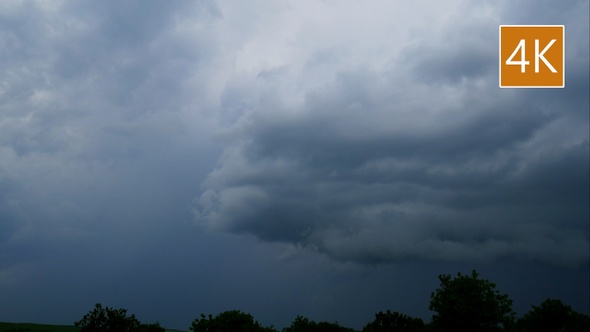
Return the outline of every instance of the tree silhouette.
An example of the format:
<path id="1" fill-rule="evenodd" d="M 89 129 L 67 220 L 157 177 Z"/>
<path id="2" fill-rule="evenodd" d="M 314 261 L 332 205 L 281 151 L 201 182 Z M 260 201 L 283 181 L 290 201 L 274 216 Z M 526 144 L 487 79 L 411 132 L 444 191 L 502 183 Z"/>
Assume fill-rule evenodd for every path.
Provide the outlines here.
<path id="1" fill-rule="evenodd" d="M 385 313 L 381 312 L 375 314 L 375 320 L 364 327 L 362 331 L 365 332 L 421 332 L 426 331 L 426 327 L 421 318 L 414 318 L 404 314 L 387 310 Z"/>
<path id="2" fill-rule="evenodd" d="M 128 317 L 126 309 L 115 309 L 107 307 L 103 308 L 101 304 L 97 303 L 94 309 L 85 315 L 81 320 L 74 323 L 75 327 L 80 327 L 80 332 L 164 332 L 164 329 L 158 323 L 150 324 L 143 324 L 136 318 L 134 314 Z"/>
<path id="3" fill-rule="evenodd" d="M 289 327 L 285 327 L 281 332 L 354 332 L 354 330 L 349 328 L 340 326 L 338 323 L 321 322 L 317 323 L 306 318 L 302 316 L 298 315 L 294 320 Z"/>
<path id="4" fill-rule="evenodd" d="M 488 332 L 499 331 L 513 323 L 515 315 L 512 309 L 512 301 L 508 296 L 495 290 L 496 285 L 490 281 L 478 278 L 479 274 L 473 269 L 471 275 L 463 275 L 459 273 L 454 279 L 449 275 L 439 275 L 440 287 L 431 294 L 430 310 L 435 312 L 432 318 L 431 325 L 432 330 L 436 332 L 458 332 L 462 331 L 471 332 Z"/>
<path id="5" fill-rule="evenodd" d="M 586 332 L 590 331 L 590 317 L 574 311 L 569 305 L 564 304 L 561 300 L 555 299 L 547 299 L 539 305 L 541 306 L 532 306 L 532 309 L 520 319 L 518 321 L 515 331 L 556 332 Z"/>
<path id="6" fill-rule="evenodd" d="M 512 308 L 512 299 L 496 290 L 496 284 L 484 279 L 480 279 L 478 273 L 474 270 L 468 275 L 458 274 L 454 277 L 442 274 L 438 276 L 440 287 L 432 292 L 429 307 L 433 314 L 431 322 L 427 325 L 421 319 L 388 310 L 376 313 L 373 321 L 364 326 L 361 332 L 497 332 L 501 331 L 512 332 L 590 332 L 590 316 L 576 312 L 568 305 L 557 299 L 547 299 L 538 306 L 532 306 L 531 310 L 515 322 L 515 314 Z M 80 332 L 165 332 L 159 323 L 143 324 L 133 314 L 128 317 L 126 309 L 113 309 L 97 303 L 94 309 L 86 314 L 81 320 L 74 323 Z M 264 327 L 249 314 L 238 310 L 224 311 L 216 316 L 202 314 L 191 323 L 190 330 L 194 332 L 278 332 L 274 327 Z M 355 332 L 350 328 L 341 326 L 336 322 L 315 322 L 298 314 L 289 327 L 282 328 L 282 332 Z"/>
<path id="7" fill-rule="evenodd" d="M 206 316 L 202 313 L 200 318 L 195 319 L 192 323 L 190 330 L 196 332 L 238 332 L 236 331 L 245 332 L 277 332 L 273 327 L 263 327 L 256 321 L 254 319 L 252 315 L 236 310 L 222 312 L 214 317 L 211 315 Z"/>

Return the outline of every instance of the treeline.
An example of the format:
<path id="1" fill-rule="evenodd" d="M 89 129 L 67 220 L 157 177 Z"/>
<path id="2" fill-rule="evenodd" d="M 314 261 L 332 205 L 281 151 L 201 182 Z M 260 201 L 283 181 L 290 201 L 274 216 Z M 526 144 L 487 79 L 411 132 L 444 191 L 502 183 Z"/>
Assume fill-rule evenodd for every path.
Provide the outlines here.
<path id="1" fill-rule="evenodd" d="M 512 308 L 512 301 L 509 296 L 496 290 L 496 285 L 488 280 L 480 279 L 475 269 L 469 276 L 459 273 L 455 276 L 439 275 L 440 287 L 432 292 L 429 308 L 433 313 L 431 321 L 427 324 L 421 319 L 390 310 L 376 313 L 374 319 L 363 327 L 362 332 L 590 332 L 590 316 L 576 312 L 568 305 L 557 299 L 547 299 L 537 306 L 533 306 L 529 312 L 518 318 Z M 95 308 L 74 324 L 83 332 L 164 332 L 164 328 L 158 323 L 144 324 L 138 321 L 134 315 L 127 316 L 125 309 L 103 308 L 101 304 L 96 304 Z M 238 310 L 223 312 L 215 316 L 202 314 L 191 323 L 190 330 L 194 332 L 279 332 L 276 328 L 263 326 L 251 315 Z M 354 332 L 355 330 L 341 325 L 336 322 L 316 322 L 302 316 L 297 316 L 290 326 L 283 328 L 281 332 Z"/>

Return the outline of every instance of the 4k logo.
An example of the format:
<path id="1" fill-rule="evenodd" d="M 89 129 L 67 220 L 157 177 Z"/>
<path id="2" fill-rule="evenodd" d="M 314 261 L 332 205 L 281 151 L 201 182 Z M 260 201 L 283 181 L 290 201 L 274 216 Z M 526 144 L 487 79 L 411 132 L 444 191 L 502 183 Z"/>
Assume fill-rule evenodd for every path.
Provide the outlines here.
<path id="1" fill-rule="evenodd" d="M 501 88 L 563 88 L 565 84 L 565 29 L 563 25 L 500 25 L 499 30 L 499 84 Z"/>

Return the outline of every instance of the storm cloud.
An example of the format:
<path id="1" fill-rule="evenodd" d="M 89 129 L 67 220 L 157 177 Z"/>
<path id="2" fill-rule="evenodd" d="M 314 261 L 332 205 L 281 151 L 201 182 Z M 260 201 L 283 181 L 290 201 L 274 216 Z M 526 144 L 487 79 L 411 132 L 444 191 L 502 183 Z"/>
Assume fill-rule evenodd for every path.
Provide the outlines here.
<path id="1" fill-rule="evenodd" d="M 588 260 L 588 152 L 588 91 L 518 91 L 497 89 L 496 45 L 489 42 L 497 38 L 498 21 L 486 16 L 468 18 L 400 47 L 396 54 L 382 52 L 383 61 L 377 64 L 361 58 L 339 65 L 336 53 L 312 52 L 298 61 L 262 71 L 250 77 L 250 84 L 232 90 L 232 95 L 248 96 L 239 119 L 223 132 L 227 144 L 215 170 L 209 174 L 205 184 L 206 191 L 195 200 L 195 213 L 198 221 L 212 227 L 235 233 L 250 233 L 265 241 L 288 242 L 325 253 L 338 260 L 371 263 L 391 262 L 411 258 L 455 261 L 496 259 L 506 257 L 571 265 L 585 265 Z M 587 88 L 587 55 L 581 54 L 583 43 L 568 51 L 568 78 Z M 322 77 L 322 84 L 311 88 L 299 82 L 315 81 L 309 67 L 319 61 L 332 63 Z M 363 43 L 365 37 L 380 40 L 375 31 L 354 42 Z"/>
<path id="2" fill-rule="evenodd" d="M 297 314 L 360 328 L 378 311 L 389 309 L 428 319 L 427 302 L 440 273 L 468 272 L 474 267 L 514 297 L 516 310 L 521 314 L 546 297 L 560 298 L 582 312 L 588 312 L 589 240 L 589 106 L 588 1 L 418 1 L 279 1 L 17 1 L 0 1 L 0 306 L 1 320 L 72 324 L 96 303 L 128 309 L 143 321 L 159 321 L 166 327 L 184 330 L 198 314 L 238 309 L 251 313 L 265 325 L 287 326 Z M 566 26 L 566 87 L 562 89 L 499 89 L 498 84 L 498 26 L 502 24 L 558 24 Z"/>

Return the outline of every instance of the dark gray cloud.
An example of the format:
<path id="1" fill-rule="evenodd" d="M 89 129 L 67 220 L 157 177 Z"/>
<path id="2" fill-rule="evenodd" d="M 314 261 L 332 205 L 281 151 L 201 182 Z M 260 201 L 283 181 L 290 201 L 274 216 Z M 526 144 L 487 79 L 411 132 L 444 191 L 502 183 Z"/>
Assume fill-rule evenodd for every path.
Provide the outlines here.
<path id="1" fill-rule="evenodd" d="M 195 44 L 185 46 L 183 23 L 195 17 L 216 20 L 204 3 L 177 8 L 160 4 L 161 8 L 142 6 L 69 2 L 38 3 L 25 1 L 6 3 L 1 6 L 2 63 L 0 67 L 0 236 L 0 282 L 3 290 L 33 288 L 50 286 L 43 283 L 44 269 L 55 280 L 62 271 L 72 271 L 82 279 L 108 279 L 118 268 L 119 260 L 136 260 L 138 255 L 128 248 L 143 248 L 160 224 L 178 223 L 202 177 L 193 173 L 203 173 L 213 165 L 216 144 L 205 145 L 201 142 L 208 128 L 201 112 L 195 111 L 193 97 L 206 80 L 193 79 L 199 66 L 208 61 L 208 52 Z M 13 304 L 18 295 L 7 297 L 2 307 L 26 308 L 29 303 Z M 74 279 L 73 283 L 83 288 L 84 283 Z M 40 277 L 23 278 L 31 273 Z M 96 286 L 92 280 L 86 284 Z"/>
<path id="2" fill-rule="evenodd" d="M 262 99 L 249 105 L 242 118 L 233 128 L 232 139 L 217 169 L 210 174 L 206 184 L 207 191 L 199 198 L 196 207 L 197 219 L 211 226 L 238 233 L 251 233 L 263 240 L 288 242 L 313 248 L 339 260 L 361 262 L 391 262 L 408 258 L 434 260 L 467 261 L 508 257 L 546 261 L 557 264 L 586 265 L 588 261 L 588 125 L 578 122 L 588 103 L 588 80 L 574 74 L 574 82 L 583 87 L 575 93 L 567 90 L 546 93 L 493 89 L 497 79 L 496 46 L 498 20 L 477 17 L 464 20 L 429 36 L 403 50 L 401 59 L 392 59 L 383 71 L 338 69 L 332 81 L 319 88 L 306 90 L 303 101 L 297 104 L 282 103 L 280 89 L 271 100 Z M 575 61 L 571 73 L 588 73 L 588 65 Z M 282 75 L 284 80 L 298 80 L 305 72 Z"/>
<path id="3" fill-rule="evenodd" d="M 419 6 L 388 1 L 331 3 L 311 1 L 269 2 L 225 2 L 13 1 L 0 3 L 0 294 L 2 320 L 70 324 L 97 303 L 130 309 L 143 321 L 160 321 L 167 327 L 185 329 L 198 314 L 241 308 L 267 325 L 286 326 L 298 314 L 361 328 L 378 310 L 393 309 L 428 319 L 427 302 L 440 274 L 477 269 L 513 296 L 520 314 L 547 297 L 557 297 L 588 313 L 588 2 L 466 2 L 458 0 Z M 497 24 L 540 24 L 566 24 L 566 88 L 553 90 L 500 90 L 497 81 Z"/>

